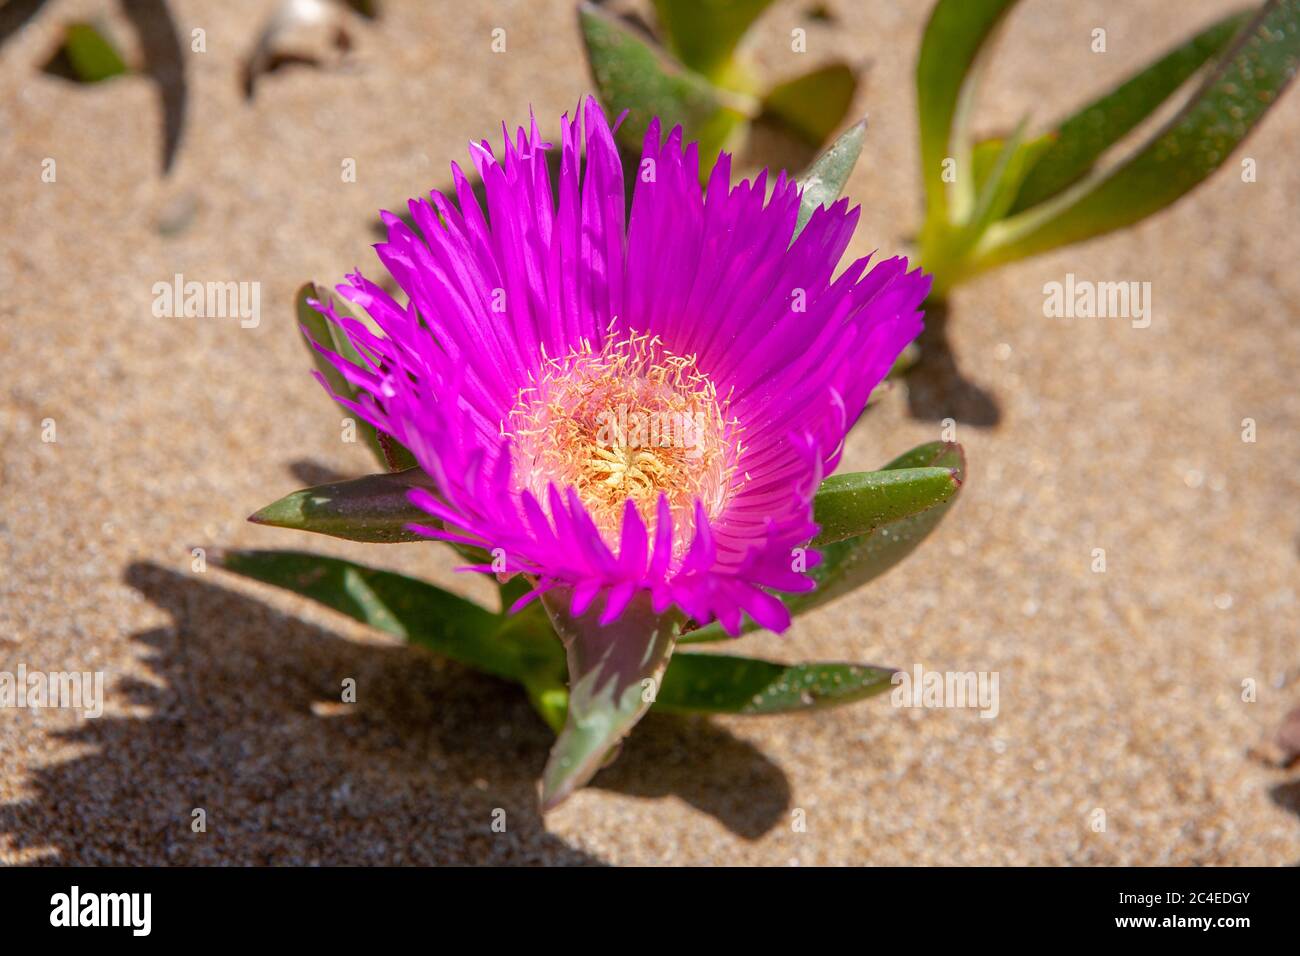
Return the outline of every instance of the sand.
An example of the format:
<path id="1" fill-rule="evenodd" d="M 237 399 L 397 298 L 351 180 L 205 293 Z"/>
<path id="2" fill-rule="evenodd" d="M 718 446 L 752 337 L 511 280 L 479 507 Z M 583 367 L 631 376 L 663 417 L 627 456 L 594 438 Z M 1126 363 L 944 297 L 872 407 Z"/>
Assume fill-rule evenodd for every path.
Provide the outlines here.
<path id="1" fill-rule="evenodd" d="M 961 288 L 952 299 L 949 336 L 963 373 L 984 391 L 961 398 L 970 475 L 957 506 L 925 547 L 873 587 L 800 619 L 786 636 L 752 635 L 734 649 L 779 660 L 830 659 L 1000 674 L 1000 711 L 895 709 L 885 697 L 831 712 L 776 718 L 646 719 L 613 767 L 543 822 L 534 790 L 551 737 L 515 688 L 405 647 L 298 599 L 191 565 L 192 546 L 301 547 L 422 574 L 476 598 L 488 593 L 436 545 L 353 545 L 245 524 L 250 511 L 320 475 L 371 470 L 364 447 L 341 442 L 338 418 L 309 377 L 289 306 L 296 285 L 373 263 L 375 211 L 448 181 L 447 163 L 533 106 L 548 126 L 589 87 L 569 3 L 388 3 L 379 22 L 353 24 L 354 63 L 339 69 L 286 68 L 264 78 L 252 103 L 242 99 L 239 68 L 274 2 L 171 2 L 182 36 L 205 29 L 207 52 L 186 54 L 187 116 L 172 172 L 162 177 L 162 108 L 151 80 L 137 75 L 86 89 L 41 72 L 63 22 L 101 5 L 58 1 L 4 46 L 0 70 L 0 395 L 3 479 L 0 669 L 104 671 L 108 703 L 99 720 L 60 710 L 0 710 L 0 863 L 1100 864 L 1293 864 L 1300 860 L 1300 777 L 1271 760 L 1268 740 L 1300 695 L 1296 647 L 1297 343 L 1300 92 L 1272 113 L 1240 155 L 1257 159 L 1258 181 L 1242 183 L 1234 162 L 1188 201 L 1133 230 L 1012 266 Z M 864 208 L 852 252 L 902 250 L 920 215 L 911 71 L 926 5 L 832 3 L 838 24 L 808 23 L 809 54 L 786 52 L 802 6 L 782 3 L 754 35 L 760 63 L 775 76 L 835 55 L 873 61 L 854 111 L 871 115 L 867 150 L 847 190 Z M 1015 14 L 984 90 L 978 126 L 995 131 L 1030 111 L 1040 124 L 1098 92 L 1236 2 L 1205 0 L 1136 5 L 1032 0 Z M 922 378 L 890 392 L 851 435 L 843 468 L 869 469 L 940 433 L 944 404 Z M 1042 286 L 1066 277 L 1152 283 L 1153 321 L 1044 318 Z M 154 318 L 153 284 L 174 277 L 260 282 L 262 320 Z M 344 678 L 358 680 L 357 705 L 335 704 Z M 1108 53 L 1088 50 L 1093 27 L 1108 29 Z M 491 53 L 491 30 L 507 29 L 507 53 Z M 45 157 L 57 160 L 57 182 L 40 181 Z M 340 181 L 344 159 L 356 159 L 357 182 Z M 1242 441 L 1244 418 L 1256 422 L 1256 442 Z M 109 18 L 133 49 L 130 25 Z"/>

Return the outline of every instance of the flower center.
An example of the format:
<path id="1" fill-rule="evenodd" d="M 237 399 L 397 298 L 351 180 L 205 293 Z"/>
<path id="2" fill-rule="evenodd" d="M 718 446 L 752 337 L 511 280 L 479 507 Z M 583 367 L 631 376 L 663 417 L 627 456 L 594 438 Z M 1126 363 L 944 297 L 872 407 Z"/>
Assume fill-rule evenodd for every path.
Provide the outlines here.
<path id="1" fill-rule="evenodd" d="M 727 421 L 728 399 L 719 396 L 708 376 L 697 367 L 695 356 L 675 355 L 657 338 L 633 333 L 617 337 L 610 334 L 597 352 L 588 342 L 559 359 L 545 356 L 532 384 L 522 389 L 502 431 L 514 441 L 516 473 L 546 508 L 548 483 L 574 487 L 607 543 L 617 545 L 626 501 L 632 500 L 652 536 L 656 528 L 660 496 L 666 497 L 673 519 L 675 557 L 689 544 L 697 498 L 711 517 L 718 515 L 730 494 L 740 449 L 735 421 Z"/>

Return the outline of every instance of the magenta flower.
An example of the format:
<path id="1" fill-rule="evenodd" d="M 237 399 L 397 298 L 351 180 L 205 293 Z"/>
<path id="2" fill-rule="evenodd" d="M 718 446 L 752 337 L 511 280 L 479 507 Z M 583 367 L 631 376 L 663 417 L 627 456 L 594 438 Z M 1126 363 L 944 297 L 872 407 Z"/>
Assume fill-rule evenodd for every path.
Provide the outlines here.
<path id="1" fill-rule="evenodd" d="M 486 141 L 471 145 L 471 157 L 486 189 L 486 215 L 461 169 L 452 164 L 457 203 L 440 193 L 408 203 L 417 230 L 386 212 L 387 241 L 376 246 L 380 260 L 410 300 L 405 306 L 358 273 L 337 291 L 368 314 L 383 335 L 321 303 L 320 310 L 343 329 L 367 363 L 364 369 L 321 349 L 359 393 L 335 399 L 410 449 L 438 492 L 412 491 L 412 501 L 436 519 L 414 531 L 492 552 L 495 570 L 529 575 L 536 585 L 523 602 L 553 588 L 569 594 L 575 618 L 599 601 L 602 624 L 614 621 L 636 595 L 647 592 L 655 614 L 676 605 L 701 625 L 715 619 L 737 634 L 746 613 L 765 629 L 785 630 L 790 614 L 772 592 L 810 591 L 816 556 L 798 551 L 816 534 L 811 502 L 820 482 L 838 463 L 845 434 L 902 349 L 919 333 L 929 278 L 896 257 L 869 267 L 865 257 L 833 277 L 859 217 L 845 199 L 817 210 L 792 244 L 799 206 L 798 186 L 782 172 L 768 190 L 767 174 L 731 187 L 729 157 L 722 155 L 701 195 L 696 144 L 683 145 L 680 127 L 661 145 L 658 121 L 648 127 L 627 227 L 623 177 L 610 126 L 594 98 L 582 105 L 586 156 L 583 170 L 578 119 L 562 118 L 557 202 L 535 120 L 496 156 Z"/>

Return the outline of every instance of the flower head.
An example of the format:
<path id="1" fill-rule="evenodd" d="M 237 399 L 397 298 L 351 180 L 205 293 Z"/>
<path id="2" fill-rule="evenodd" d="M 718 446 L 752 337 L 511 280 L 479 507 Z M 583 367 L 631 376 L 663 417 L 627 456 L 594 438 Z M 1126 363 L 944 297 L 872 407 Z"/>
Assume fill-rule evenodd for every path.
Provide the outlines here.
<path id="1" fill-rule="evenodd" d="M 783 631 L 790 615 L 772 591 L 810 591 L 816 556 L 799 551 L 816 533 L 811 502 L 821 479 L 837 466 L 844 436 L 902 349 L 919 333 L 929 279 L 897 257 L 869 267 L 866 257 L 833 275 L 859 217 L 845 199 L 817 210 L 792 244 L 799 206 L 798 187 L 783 174 L 730 185 L 730 159 L 722 155 L 701 195 L 696 144 L 684 146 L 680 127 L 661 144 L 658 121 L 648 127 L 627 223 L 623 177 L 610 126 L 594 99 L 586 99 L 579 119 L 561 118 L 558 182 L 554 184 L 536 121 L 506 141 L 499 160 L 486 141 L 470 145 L 488 208 L 482 209 L 461 169 L 452 164 L 456 201 L 437 192 L 408 204 L 415 228 L 386 212 L 387 241 L 376 246 L 381 261 L 409 300 L 404 306 L 371 281 L 355 273 L 337 291 L 373 319 L 373 327 L 318 305 L 355 344 L 365 368 L 322 349 L 360 394 L 335 399 L 409 448 L 438 490 L 413 492 L 412 500 L 437 520 L 415 529 L 429 536 L 484 548 L 537 583 L 530 596 L 558 587 L 571 592 L 571 612 L 579 616 L 599 598 L 602 622 L 613 622 L 638 592 L 649 592 L 656 613 L 676 605 L 701 624 L 715 619 L 737 634 L 747 612 L 760 626 Z"/>

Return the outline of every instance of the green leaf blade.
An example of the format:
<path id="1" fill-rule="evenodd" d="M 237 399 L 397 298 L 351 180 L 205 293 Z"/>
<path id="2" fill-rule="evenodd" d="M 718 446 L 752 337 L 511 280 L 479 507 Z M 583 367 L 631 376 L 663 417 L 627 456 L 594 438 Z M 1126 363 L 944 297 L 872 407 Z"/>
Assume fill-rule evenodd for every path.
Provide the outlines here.
<path id="1" fill-rule="evenodd" d="M 916 70 L 917 100 L 921 146 L 920 150 L 927 205 L 927 224 L 932 229 L 949 219 L 949 198 L 942 178 L 943 160 L 963 150 L 956 149 L 964 135 L 961 113 L 962 102 L 969 99 L 976 61 L 1002 20 L 1018 0 L 937 0 L 924 32 Z"/>
<path id="2" fill-rule="evenodd" d="M 935 528 L 956 500 L 965 476 L 965 459 L 960 445 L 934 441 L 919 447 L 887 465 L 884 470 L 937 467 L 952 470 L 955 481 L 952 492 L 945 500 L 917 513 L 878 526 L 870 533 L 831 544 L 822 550 L 822 563 L 809 572 L 818 583 L 815 591 L 794 596 L 786 602 L 793 613 L 800 614 L 829 602 L 862 586 L 886 572 L 909 555 Z"/>
<path id="3" fill-rule="evenodd" d="M 990 138 L 975 144 L 972 154 L 972 167 L 975 191 L 977 195 L 981 194 L 992 179 L 999 162 L 1002 158 L 1006 140 L 999 138 Z M 1020 143 L 1017 151 L 1023 154 L 1017 161 L 1017 168 L 1022 172 L 1016 184 L 1018 190 L 1025 176 L 1055 144 L 1057 134 L 1053 131 L 1026 140 Z"/>
<path id="4" fill-rule="evenodd" d="M 128 72 L 125 61 L 107 35 L 92 23 L 81 22 L 70 24 L 67 28 L 63 48 L 72 71 L 78 81 L 85 83 L 96 83 Z"/>
<path id="5" fill-rule="evenodd" d="M 738 656 L 680 652 L 671 659 L 653 709 L 677 714 L 719 714 L 730 713 L 751 715 L 785 713 L 839 706 L 879 694 L 891 687 L 892 669 L 839 662 L 786 664 Z"/>
<path id="6" fill-rule="evenodd" d="M 295 295 L 295 313 L 299 325 L 306 333 L 310 341 L 304 340 L 317 370 L 324 378 L 332 393 L 355 400 L 357 393 L 328 358 L 313 346 L 312 342 L 331 350 L 349 362 L 361 368 L 369 367 L 345 333 L 309 304 L 309 300 L 321 301 L 321 296 L 315 284 L 308 282 L 299 287 Z M 354 417 L 355 427 L 382 466 L 391 471 L 400 471 L 415 467 L 417 463 L 413 455 L 393 437 L 380 432 L 367 422 Z M 335 309 L 342 315 L 347 315 L 346 310 L 336 304 Z"/>
<path id="7" fill-rule="evenodd" d="M 762 101 L 763 114 L 778 121 L 812 146 L 820 146 L 843 121 L 852 103 L 858 82 L 856 74 L 846 63 L 837 61 L 815 69 L 801 76 L 780 83 L 766 93 Z"/>
<path id="8" fill-rule="evenodd" d="M 298 324 L 306 333 L 309 339 L 306 343 L 317 371 L 324 377 L 333 393 L 351 396 L 351 388 L 336 367 L 324 356 L 312 346 L 312 342 L 331 348 L 333 344 L 331 324 L 328 319 L 309 304 L 309 300 L 320 301 L 321 296 L 314 282 L 307 282 L 300 286 L 294 296 L 295 313 Z"/>
<path id="9" fill-rule="evenodd" d="M 960 487 L 960 479 L 953 468 L 921 467 L 832 475 L 823 482 L 814 500 L 814 519 L 822 529 L 812 543 L 815 548 L 872 532 L 880 526 L 921 513 L 950 499 Z"/>
<path id="10" fill-rule="evenodd" d="M 956 500 L 965 479 L 965 458 L 961 446 L 953 443 L 932 442 L 919 446 L 889 463 L 882 471 L 913 469 L 940 469 L 951 472 L 951 493 L 945 499 L 922 510 L 876 526 L 868 533 L 838 541 L 819 548 L 822 561 L 808 572 L 816 583 L 815 591 L 780 596 L 793 615 L 797 615 L 814 609 L 860 587 L 889 570 L 909 555 L 936 527 Z M 729 639 L 729 635 L 715 622 L 704 627 L 687 633 L 679 643 L 685 644 L 705 643 Z M 758 629 L 752 622 L 747 622 L 745 632 Z"/>
<path id="11" fill-rule="evenodd" d="M 444 529 L 446 524 L 410 501 L 410 492 L 417 488 L 436 493 L 436 485 L 421 468 L 416 467 L 397 472 L 389 472 L 315 486 L 293 492 L 254 513 L 248 520 L 256 524 L 321 534 L 340 539 L 370 543 L 412 543 L 438 540 L 409 529 L 412 524 Z M 448 540 L 448 545 L 471 565 L 490 565 L 493 556 L 482 548 Z"/>
<path id="12" fill-rule="evenodd" d="M 743 117 L 724 102 L 725 96 L 701 76 L 668 58 L 622 20 L 585 1 L 579 5 L 578 17 L 592 75 L 604 106 L 614 116 L 627 109 L 628 115 L 618 130 L 618 140 L 626 150 L 639 151 L 652 118 L 659 117 L 667 128 L 680 123 L 691 138 L 700 138 L 701 173 L 705 175 Z"/>
<path id="13" fill-rule="evenodd" d="M 379 474 L 316 486 L 294 492 L 261 509 L 248 519 L 254 523 L 312 532 L 353 541 L 384 543 L 426 541 L 431 539 L 407 529 L 410 524 L 437 525 L 436 519 L 409 501 L 409 492 L 414 488 L 435 489 L 431 480 L 419 467 L 400 472 Z"/>
<path id="14" fill-rule="evenodd" d="M 741 39 L 765 9 L 771 5 L 772 0 L 655 0 L 654 4 L 659 25 L 669 48 L 684 64 L 715 81 L 725 75 Z"/>
<path id="15" fill-rule="evenodd" d="M 562 651 L 541 614 L 507 616 L 490 611 L 473 602 L 419 579 L 342 560 L 298 551 L 230 549 L 209 552 L 209 560 L 217 567 L 303 596 L 383 632 L 421 646 L 477 670 L 527 684 L 542 674 L 563 674 Z"/>
<path id="16" fill-rule="evenodd" d="M 1053 142 L 1026 176 L 1009 211 L 1013 215 L 1051 198 L 1084 177 L 1101 155 L 1149 116 L 1210 59 L 1222 52 L 1252 15 L 1243 11 L 1224 17 L 1065 120 L 1051 134 Z"/>
<path id="17" fill-rule="evenodd" d="M 1023 119 L 1009 138 L 1001 142 L 996 155 L 990 158 L 977 147 L 972 156 L 976 185 L 976 198 L 966 220 L 948 232 L 941 247 L 940 264 L 935 266 L 932 295 L 942 299 L 955 283 L 967 274 L 970 253 L 984 234 L 1006 211 L 1014 200 L 1023 176 L 1050 142 L 1050 137 L 1026 142 L 1024 136 L 1027 122 Z M 982 153 L 985 168 L 980 170 Z"/>
<path id="18" fill-rule="evenodd" d="M 1043 203 L 991 229 L 976 256 L 981 270 L 1108 233 L 1136 223 L 1176 202 L 1220 167 L 1278 99 L 1300 69 L 1300 0 L 1268 0 L 1255 20 L 1242 33 L 1208 77 L 1198 92 L 1170 123 L 1130 159 L 1096 180 L 1085 180 L 1056 199 Z"/>
<path id="19" fill-rule="evenodd" d="M 799 179 L 800 193 L 800 205 L 794 237 L 798 236 L 819 207 L 832 205 L 842 192 L 859 158 L 865 139 L 867 121 L 863 119 L 850 127 L 824 152 L 818 157 Z"/>

